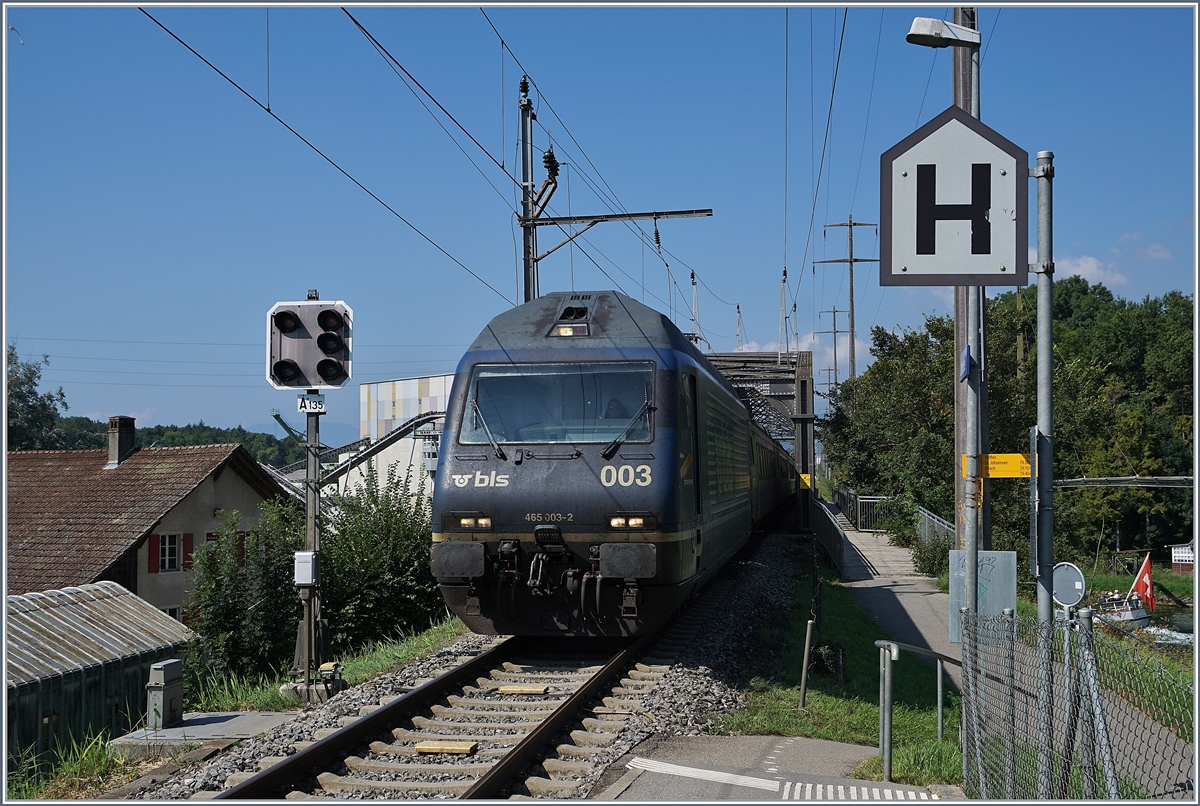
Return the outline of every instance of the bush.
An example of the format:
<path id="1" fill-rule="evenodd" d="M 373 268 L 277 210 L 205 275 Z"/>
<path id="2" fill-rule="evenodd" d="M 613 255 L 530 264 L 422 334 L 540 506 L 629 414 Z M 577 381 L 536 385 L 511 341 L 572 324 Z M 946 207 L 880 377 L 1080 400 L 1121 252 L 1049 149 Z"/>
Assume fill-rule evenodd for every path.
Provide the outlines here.
<path id="1" fill-rule="evenodd" d="M 329 504 L 328 530 L 322 537 L 322 607 L 330 625 L 331 641 L 335 654 L 355 650 L 373 641 L 384 640 L 424 630 L 445 613 L 430 565 L 430 548 L 432 540 L 431 505 L 424 491 L 423 478 L 414 485 L 410 474 L 398 481 L 396 464 L 388 468 L 386 483 L 380 486 L 374 464 L 368 461 L 366 479 Z"/>
<path id="2" fill-rule="evenodd" d="M 190 702 L 202 691 L 201 677 L 255 677 L 273 674 L 292 659 L 297 625 L 303 609 L 293 582 L 293 555 L 303 544 L 303 513 L 294 501 L 275 500 L 262 503 L 260 521 L 246 532 L 239 532 L 240 516 L 236 511 L 226 512 L 215 540 L 208 541 L 193 553 L 194 586 L 184 610 L 188 624 L 199 636 L 190 646 L 185 659 L 185 672 Z"/>

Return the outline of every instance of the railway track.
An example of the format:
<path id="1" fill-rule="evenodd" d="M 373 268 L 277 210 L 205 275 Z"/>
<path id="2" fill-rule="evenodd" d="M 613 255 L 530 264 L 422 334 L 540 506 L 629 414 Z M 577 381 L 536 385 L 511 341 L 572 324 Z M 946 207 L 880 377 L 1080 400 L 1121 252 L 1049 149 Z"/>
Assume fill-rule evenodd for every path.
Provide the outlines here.
<path id="1" fill-rule="evenodd" d="M 288 757 L 262 759 L 262 770 L 217 795 L 215 799 L 303 799 L 308 797 L 493 799 L 511 796 L 560 797 L 573 795 L 594 770 L 608 761 L 606 752 L 630 716 L 640 712 L 643 697 L 651 691 L 727 592 L 727 582 L 711 584 L 693 606 L 657 635 L 625 640 L 511 638 L 360 717 L 345 717 L 346 724 Z"/>

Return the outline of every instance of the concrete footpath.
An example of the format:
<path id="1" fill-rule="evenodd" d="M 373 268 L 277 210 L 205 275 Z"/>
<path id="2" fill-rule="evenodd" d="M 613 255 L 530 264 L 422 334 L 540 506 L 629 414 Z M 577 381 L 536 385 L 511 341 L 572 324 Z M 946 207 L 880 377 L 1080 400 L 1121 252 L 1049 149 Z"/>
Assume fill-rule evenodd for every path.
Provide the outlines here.
<path id="1" fill-rule="evenodd" d="M 894 640 L 931 650 L 957 660 L 961 659 L 960 644 L 949 642 L 949 594 L 939 591 L 934 578 L 915 575 L 909 549 L 889 545 L 887 534 L 857 531 L 833 504 L 822 502 L 837 518 L 847 536 L 843 581 L 857 604 Z M 959 666 L 947 663 L 943 667 L 956 688 L 960 688 L 961 675 Z M 930 673 L 930 685 L 936 685 L 935 671 Z M 933 667 L 933 659 L 923 658 Z"/>

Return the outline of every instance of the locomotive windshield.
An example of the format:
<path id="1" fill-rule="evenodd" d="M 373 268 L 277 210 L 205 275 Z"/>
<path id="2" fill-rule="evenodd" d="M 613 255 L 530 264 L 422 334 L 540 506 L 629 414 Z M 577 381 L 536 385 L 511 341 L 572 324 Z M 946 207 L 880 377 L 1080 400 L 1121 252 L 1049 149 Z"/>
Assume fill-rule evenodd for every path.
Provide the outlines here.
<path id="1" fill-rule="evenodd" d="M 653 362 L 623 362 L 615 363 L 485 365 L 474 368 L 463 412 L 459 441 L 469 444 L 490 444 L 492 438 L 498 443 L 607 443 L 624 434 L 624 442 L 649 442 L 652 436 L 653 388 Z"/>

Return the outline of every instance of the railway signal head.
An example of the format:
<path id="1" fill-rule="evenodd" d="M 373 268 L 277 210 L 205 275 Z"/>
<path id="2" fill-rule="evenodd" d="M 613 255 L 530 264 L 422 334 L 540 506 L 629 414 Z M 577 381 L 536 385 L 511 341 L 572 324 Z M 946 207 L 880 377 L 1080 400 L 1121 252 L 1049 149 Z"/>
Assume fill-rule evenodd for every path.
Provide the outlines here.
<path id="1" fill-rule="evenodd" d="M 277 389 L 318 389 L 339 388 L 351 379 L 352 311 L 344 302 L 311 300 L 277 303 L 267 313 L 266 379 Z"/>

